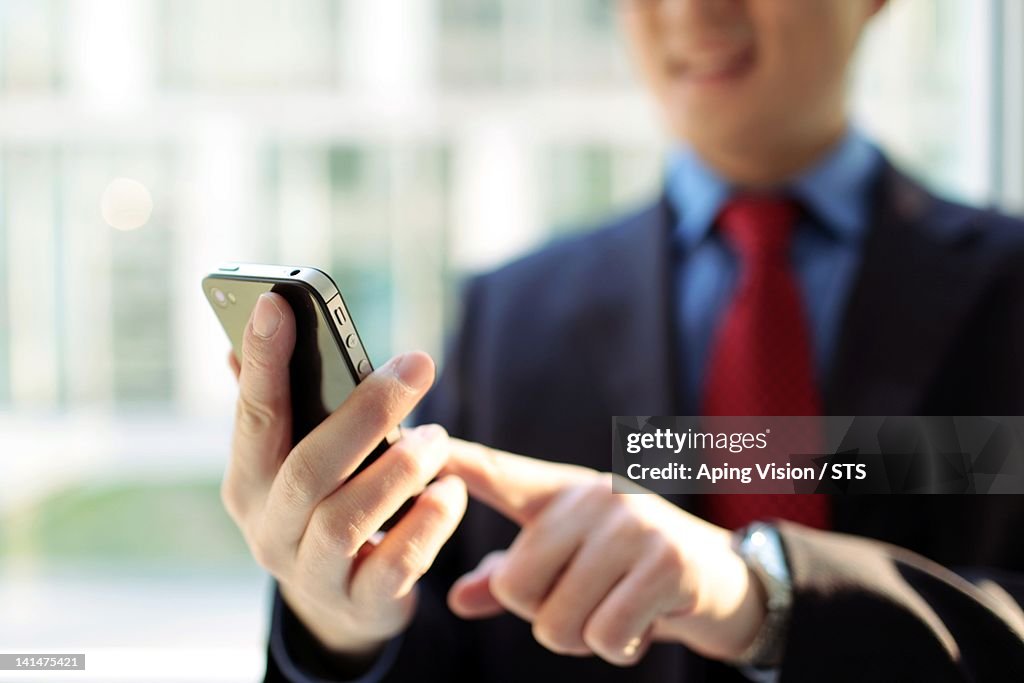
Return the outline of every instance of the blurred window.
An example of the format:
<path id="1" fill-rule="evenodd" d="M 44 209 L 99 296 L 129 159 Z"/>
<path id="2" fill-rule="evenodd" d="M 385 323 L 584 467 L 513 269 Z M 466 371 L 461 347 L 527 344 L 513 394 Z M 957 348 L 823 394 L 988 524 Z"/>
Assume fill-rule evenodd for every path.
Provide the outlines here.
<path id="1" fill-rule="evenodd" d="M 441 0 L 441 82 L 452 87 L 469 86 L 492 88 L 502 84 L 620 84 L 627 80 L 628 72 L 616 31 L 613 0 L 563 0 L 547 3 L 525 3 L 514 0 Z"/>
<path id="2" fill-rule="evenodd" d="M 207 658 L 181 676 L 213 671 L 222 680 L 254 679 L 262 661 L 266 582 L 219 503 L 217 492 L 228 449 L 235 388 L 225 360 L 228 344 L 200 292 L 199 278 L 222 259 L 322 266 L 335 276 L 376 363 L 401 350 L 422 347 L 441 359 L 446 332 L 458 317 L 458 284 L 466 275 L 508 260 L 562 233 L 579 230 L 657 195 L 666 141 L 646 96 L 632 80 L 617 33 L 614 0 L 314 0 L 298 3 L 281 0 L 5 0 L 0 3 L 0 456 L 0 639 L 10 650 L 78 641 L 84 647 L 168 648 Z M 852 87 L 855 118 L 905 166 L 942 191 L 977 201 L 1018 201 L 1024 158 L 1017 115 L 1024 100 L 1024 60 L 1009 26 L 1024 28 L 1024 14 L 1008 0 L 900 0 L 889 3 L 863 43 Z M 152 198 L 153 213 L 141 228 L 115 231 L 100 212 L 103 193 L 120 176 L 139 181 Z"/>
<path id="3" fill-rule="evenodd" d="M 61 37 L 61 22 L 65 15 L 63 0 L 4 0 L 0 5 L 0 88 L 7 92 L 26 93 L 51 91 L 60 87 L 64 79 L 63 61 L 66 57 Z"/>
<path id="4" fill-rule="evenodd" d="M 338 3 L 331 0 L 215 0 L 160 0 L 158 23 L 161 39 L 158 43 L 162 86 L 176 89 L 226 91 L 238 89 L 290 89 L 334 86 L 338 78 Z"/>

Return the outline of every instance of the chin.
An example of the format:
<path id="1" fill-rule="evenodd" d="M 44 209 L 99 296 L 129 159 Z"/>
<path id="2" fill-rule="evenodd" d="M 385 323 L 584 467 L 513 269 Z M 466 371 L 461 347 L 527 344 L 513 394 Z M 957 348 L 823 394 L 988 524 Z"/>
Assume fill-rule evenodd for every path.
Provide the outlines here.
<path id="1" fill-rule="evenodd" d="M 764 133 L 769 117 L 758 113 L 757 103 L 750 103 L 748 98 L 716 98 L 712 101 L 691 97 L 682 102 L 677 98 L 663 103 L 663 113 L 673 133 L 685 140 L 705 139 L 716 144 L 735 145 L 737 139 Z"/>
<path id="2" fill-rule="evenodd" d="M 726 152 L 730 155 L 742 153 L 744 149 L 750 150 L 756 143 L 756 134 L 759 130 L 763 135 L 764 129 L 747 122 L 729 122 L 727 117 L 681 117 L 670 119 L 671 131 L 677 139 L 692 146 L 696 151 L 706 158 L 715 152 L 719 153 Z"/>

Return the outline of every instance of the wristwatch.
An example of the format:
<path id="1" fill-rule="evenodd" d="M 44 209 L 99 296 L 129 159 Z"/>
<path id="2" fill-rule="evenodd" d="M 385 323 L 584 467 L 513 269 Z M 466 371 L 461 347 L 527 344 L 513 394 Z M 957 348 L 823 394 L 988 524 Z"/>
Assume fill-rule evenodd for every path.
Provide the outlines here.
<path id="1" fill-rule="evenodd" d="M 765 618 L 751 645 L 733 661 L 734 665 L 761 668 L 774 668 L 781 664 L 793 600 L 792 582 L 781 539 L 774 525 L 762 522 L 755 522 L 737 532 L 734 538 L 734 548 L 763 586 L 765 597 Z"/>

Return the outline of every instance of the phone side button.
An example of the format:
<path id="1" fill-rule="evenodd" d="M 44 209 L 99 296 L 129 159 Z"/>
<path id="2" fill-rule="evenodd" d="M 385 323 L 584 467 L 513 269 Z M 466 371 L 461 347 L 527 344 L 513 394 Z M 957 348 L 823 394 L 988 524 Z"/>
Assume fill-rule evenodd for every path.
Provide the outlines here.
<path id="1" fill-rule="evenodd" d="M 347 319 L 343 310 L 340 306 L 337 306 L 333 312 L 335 318 L 338 324 L 344 326 L 347 320 Z"/>
<path id="2" fill-rule="evenodd" d="M 360 377 L 364 377 L 370 373 L 371 369 L 370 364 L 367 359 L 363 359 L 359 361 L 357 367 L 357 371 Z"/>
<path id="3" fill-rule="evenodd" d="M 345 342 L 346 346 L 351 349 L 356 347 L 358 343 L 358 337 L 354 334 L 350 334 L 346 337 Z"/>

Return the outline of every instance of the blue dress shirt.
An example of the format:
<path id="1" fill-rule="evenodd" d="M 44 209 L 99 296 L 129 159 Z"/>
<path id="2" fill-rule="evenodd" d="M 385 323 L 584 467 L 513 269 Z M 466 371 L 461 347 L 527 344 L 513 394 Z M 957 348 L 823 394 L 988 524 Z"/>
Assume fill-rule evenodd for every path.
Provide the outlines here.
<path id="1" fill-rule="evenodd" d="M 811 336 L 816 371 L 820 385 L 825 378 L 836 343 L 840 321 L 860 260 L 863 242 L 870 220 L 870 190 L 882 166 L 882 157 L 877 148 L 853 128 L 823 159 L 779 189 L 801 202 L 806 212 L 796 227 L 790 251 L 791 262 L 800 287 Z M 682 398 L 689 414 L 698 414 L 706 364 L 719 320 L 731 301 L 739 267 L 738 259 L 714 227 L 718 214 L 728 200 L 741 189 L 716 174 L 689 148 L 678 149 L 669 156 L 666 183 L 667 196 L 679 219 L 674 237 L 675 257 L 674 280 L 676 291 L 675 322 L 681 346 Z"/>

